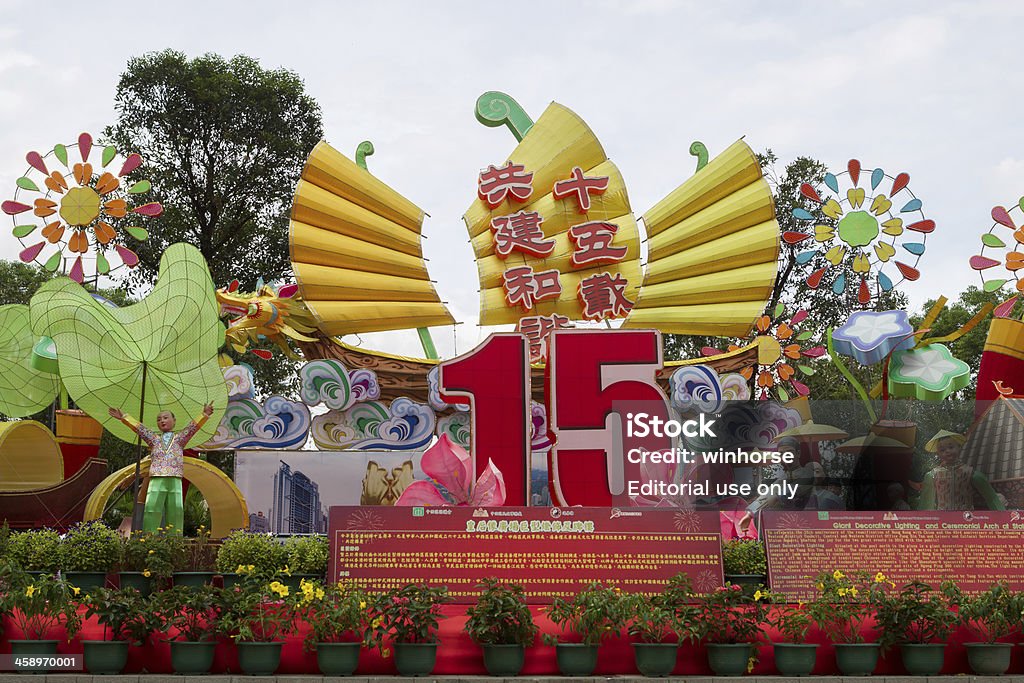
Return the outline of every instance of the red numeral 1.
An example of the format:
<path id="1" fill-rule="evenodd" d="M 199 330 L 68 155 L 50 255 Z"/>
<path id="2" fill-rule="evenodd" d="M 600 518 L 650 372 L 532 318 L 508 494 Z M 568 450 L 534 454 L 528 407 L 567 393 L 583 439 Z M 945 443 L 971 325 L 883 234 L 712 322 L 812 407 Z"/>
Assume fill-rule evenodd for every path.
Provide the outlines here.
<path id="1" fill-rule="evenodd" d="M 440 365 L 438 378 L 441 398 L 449 403 L 469 404 L 471 408 L 471 452 L 474 458 L 473 482 L 490 459 L 503 474 L 506 490 L 506 506 L 529 506 L 530 491 L 531 430 L 529 346 L 525 337 L 517 333 L 495 333 L 471 352 Z"/>

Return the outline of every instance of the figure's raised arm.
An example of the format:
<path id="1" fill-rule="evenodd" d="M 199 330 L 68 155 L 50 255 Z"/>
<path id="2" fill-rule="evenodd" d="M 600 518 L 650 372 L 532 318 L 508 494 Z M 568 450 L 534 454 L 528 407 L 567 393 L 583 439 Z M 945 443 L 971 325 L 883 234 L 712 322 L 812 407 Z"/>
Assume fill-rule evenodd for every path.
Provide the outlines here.
<path id="1" fill-rule="evenodd" d="M 152 432 L 138 421 L 118 408 L 110 407 L 108 411 L 110 416 L 120 421 L 141 437 L 146 443 L 151 445 L 154 438 Z"/>

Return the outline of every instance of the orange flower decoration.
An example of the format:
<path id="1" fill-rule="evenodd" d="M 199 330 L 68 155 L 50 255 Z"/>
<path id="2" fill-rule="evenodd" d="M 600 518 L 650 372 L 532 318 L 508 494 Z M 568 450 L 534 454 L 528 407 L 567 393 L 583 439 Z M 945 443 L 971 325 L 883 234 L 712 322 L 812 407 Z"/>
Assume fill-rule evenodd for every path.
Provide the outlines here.
<path id="1" fill-rule="evenodd" d="M 43 156 L 33 150 L 26 157 L 31 169 L 16 181 L 15 199 L 3 202 L 0 208 L 14 219 L 13 233 L 25 247 L 19 255 L 23 263 L 36 262 L 51 272 L 62 270 L 73 257 L 67 276 L 80 283 L 86 279 L 83 257 L 93 251 L 95 260 L 94 280 L 111 272 L 110 256 L 116 254 L 122 265 L 132 269 L 139 263 L 138 255 L 126 246 L 122 234 L 136 241 L 148 239 L 148 230 L 133 224 L 137 218 L 158 217 L 162 212 L 162 206 L 154 201 L 129 208 L 129 198 L 146 194 L 152 189 L 149 180 L 140 180 L 124 187 L 128 176 L 142 165 L 142 159 L 137 153 L 125 157 L 117 175 L 106 169 L 119 155 L 113 146 L 105 147 L 100 154 L 99 169 L 90 160 L 93 148 L 93 138 L 84 132 L 70 148 L 76 148 L 82 161 L 69 164 L 68 146 L 58 144 L 47 156 L 60 163 L 67 171 L 51 170 Z M 18 196 L 22 191 L 42 194 L 29 204 L 19 200 Z M 39 227 L 42 240 L 25 243 Z M 33 215 L 40 223 L 24 223 L 23 215 Z M 31 176 L 34 170 L 40 174 L 41 186 Z"/>

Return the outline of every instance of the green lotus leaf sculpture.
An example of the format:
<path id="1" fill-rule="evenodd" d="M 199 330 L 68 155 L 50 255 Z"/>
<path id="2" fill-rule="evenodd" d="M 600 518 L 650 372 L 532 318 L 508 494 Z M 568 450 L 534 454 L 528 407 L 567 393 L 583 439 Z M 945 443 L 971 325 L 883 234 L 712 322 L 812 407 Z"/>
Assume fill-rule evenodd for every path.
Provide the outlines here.
<path id="1" fill-rule="evenodd" d="M 32 362 L 33 347 L 37 341 L 37 336 L 32 332 L 29 306 L 20 304 L 0 305 L 0 414 L 15 418 L 27 417 L 48 408 L 52 403 L 59 390 L 59 380 L 55 375 L 39 370 Z"/>
<path id="2" fill-rule="evenodd" d="M 205 403 L 213 403 L 215 412 L 193 440 L 201 444 L 213 435 L 227 402 L 227 390 L 217 356 L 224 339 L 224 328 L 219 319 L 212 280 L 201 253 L 189 244 L 171 244 L 160 261 L 158 280 L 150 293 L 139 303 L 121 308 L 109 308 L 93 298 L 82 286 L 65 277 L 46 282 L 30 301 L 33 341 L 42 335 L 52 338 L 56 347 L 60 378 L 77 405 L 119 438 L 134 443 L 136 435 L 107 412 L 111 405 L 152 425 L 159 411 L 170 410 L 177 418 L 179 427 L 200 414 Z"/>

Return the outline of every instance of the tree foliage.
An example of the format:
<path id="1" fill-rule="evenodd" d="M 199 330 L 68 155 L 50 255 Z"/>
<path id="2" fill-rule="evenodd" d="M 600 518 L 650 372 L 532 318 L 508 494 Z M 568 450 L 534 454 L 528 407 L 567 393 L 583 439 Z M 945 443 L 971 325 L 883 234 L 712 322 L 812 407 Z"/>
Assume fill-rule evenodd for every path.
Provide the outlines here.
<path id="1" fill-rule="evenodd" d="M 151 238 L 139 248 L 140 263 L 133 274 L 132 285 L 148 284 L 156 274 L 160 257 L 169 244 L 185 241 L 198 247 L 207 261 L 215 284 L 223 285 L 237 278 L 244 289 L 254 289 L 258 276 L 270 282 L 290 275 L 286 227 L 292 193 L 308 154 L 322 136 L 321 112 L 315 100 L 305 93 L 303 81 L 293 72 L 285 69 L 266 70 L 253 58 L 238 55 L 228 60 L 212 53 L 190 60 L 181 52 L 166 50 L 131 59 L 119 81 L 115 99 L 117 122 L 105 130 L 106 137 L 122 151 L 140 153 L 145 163 L 136 173 L 153 181 L 155 199 L 163 203 L 165 213 L 151 225 Z"/>

